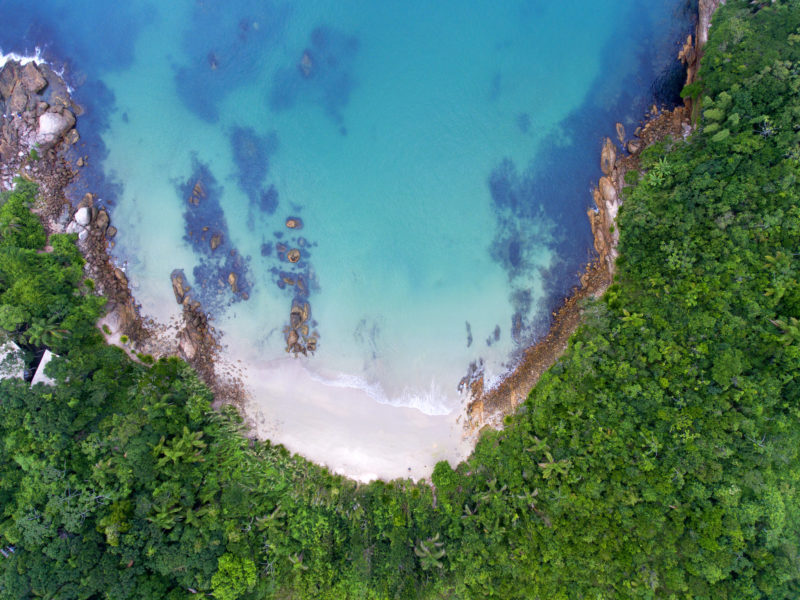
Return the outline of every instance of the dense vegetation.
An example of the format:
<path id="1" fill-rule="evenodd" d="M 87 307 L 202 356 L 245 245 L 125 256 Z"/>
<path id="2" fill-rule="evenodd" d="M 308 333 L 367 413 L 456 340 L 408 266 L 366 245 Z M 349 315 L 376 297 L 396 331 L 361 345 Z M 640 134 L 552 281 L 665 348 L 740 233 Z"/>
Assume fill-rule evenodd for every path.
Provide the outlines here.
<path id="1" fill-rule="evenodd" d="M 471 458 L 454 470 L 440 462 L 429 485 L 399 481 L 358 487 L 274 446 L 245 440 L 234 411 L 210 411 L 210 394 L 186 365 L 173 358 L 148 367 L 105 345 L 94 324 L 102 305 L 82 276 L 82 262 L 70 236 L 52 236 L 46 253 L 44 231 L 26 207 L 36 195 L 33 186 L 21 182 L 0 208 L 0 327 L 23 348 L 30 362 L 47 346 L 60 355 L 48 369 L 59 385 L 31 387 L 19 379 L 0 384 L 0 598 L 188 598 L 198 591 L 222 600 L 257 598 L 796 598 L 800 597 L 800 321 L 800 5 L 780 1 L 761 7 L 744 0 L 729 0 L 716 18 L 702 69 L 702 84 L 687 91 L 699 99 L 703 118 L 689 142 L 667 141 L 646 151 L 641 174 L 631 178 L 620 217 L 621 249 L 617 281 L 602 300 L 587 306 L 587 320 L 561 361 L 546 374 L 504 431 L 485 434 Z"/>

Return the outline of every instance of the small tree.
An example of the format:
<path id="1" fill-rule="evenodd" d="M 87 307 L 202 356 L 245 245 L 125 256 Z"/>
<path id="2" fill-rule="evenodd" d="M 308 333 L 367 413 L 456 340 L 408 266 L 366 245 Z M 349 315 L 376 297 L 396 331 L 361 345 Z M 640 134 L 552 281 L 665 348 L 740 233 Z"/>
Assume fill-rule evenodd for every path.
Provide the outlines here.
<path id="1" fill-rule="evenodd" d="M 226 553 L 218 559 L 218 570 L 212 577 L 212 593 L 219 600 L 235 600 L 254 587 L 256 583 L 256 565 L 251 559 L 239 557 L 230 553 Z"/>

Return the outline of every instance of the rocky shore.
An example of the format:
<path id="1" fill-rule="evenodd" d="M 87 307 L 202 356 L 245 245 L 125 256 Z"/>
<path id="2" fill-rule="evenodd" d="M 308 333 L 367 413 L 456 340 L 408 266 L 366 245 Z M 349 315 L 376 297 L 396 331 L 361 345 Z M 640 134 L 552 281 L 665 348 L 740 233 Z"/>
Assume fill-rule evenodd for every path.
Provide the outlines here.
<path id="1" fill-rule="evenodd" d="M 567 348 L 568 340 L 581 323 L 585 300 L 601 296 L 613 280 L 618 251 L 619 231 L 616 225 L 616 217 L 622 204 L 625 174 L 631 170 L 638 170 L 640 153 L 649 146 L 667 137 L 686 138 L 693 130 L 693 106 L 691 100 L 671 110 L 661 110 L 654 105 L 642 124 L 629 139 L 621 122 L 616 125 L 617 144 L 610 137 L 604 140 L 600 156 L 600 166 L 603 174 L 593 191 L 594 207 L 588 213 L 594 239 L 595 259 L 588 265 L 577 286 L 553 315 L 553 323 L 546 337 L 525 350 L 515 369 L 493 388 L 486 389 L 480 368 L 470 366 L 470 371 L 460 384 L 460 388 L 468 390 L 469 401 L 465 426 L 471 432 L 487 427 L 502 427 L 504 415 L 512 414 L 526 398 L 542 374 L 554 364 Z M 687 66 L 686 86 L 695 81 L 714 12 L 725 0 L 699 0 L 697 22 L 694 35 L 689 35 L 677 57 Z"/>
<path id="2" fill-rule="evenodd" d="M 246 395 L 239 371 L 218 363 L 222 348 L 220 338 L 199 301 L 193 297 L 185 275 L 179 269 L 172 273 L 173 292 L 182 312 L 179 321 L 165 326 L 142 318 L 124 270 L 115 265 L 109 253 L 117 232 L 101 199 L 89 191 L 74 207 L 65 194 L 69 185 L 76 180 L 89 157 L 67 160 L 67 150 L 81 139 L 75 126 L 83 110 L 73 102 L 67 84 L 48 65 L 29 62 L 8 61 L 0 70 L 0 189 L 8 189 L 17 175 L 36 182 L 40 187 L 41 203 L 36 207 L 49 233 L 75 233 L 86 262 L 86 276 L 94 281 L 96 291 L 108 298 L 107 312 L 98 325 L 109 341 L 122 347 L 134 358 L 149 354 L 156 358 L 177 354 L 191 364 L 215 393 L 217 404 L 231 402 L 241 405 Z M 553 315 L 553 323 L 546 337 L 525 350 L 516 368 L 498 384 L 487 389 L 480 365 L 473 365 L 459 387 L 468 391 L 466 428 L 473 431 L 487 426 L 500 427 L 504 416 L 513 413 L 541 376 L 565 351 L 569 338 L 581 322 L 585 300 L 601 296 L 613 280 L 619 234 L 614 222 L 622 202 L 625 172 L 638 168 L 639 157 L 644 148 L 668 136 L 686 136 L 691 132 L 693 105 L 689 102 L 672 110 L 660 110 L 654 106 L 642 125 L 629 138 L 622 124 L 617 124 L 617 140 L 604 139 L 600 156 L 602 175 L 592 193 L 596 207 L 588 212 L 597 257 L 586 267 L 578 285 Z M 694 82 L 713 14 L 722 0 L 699 0 L 697 26 L 694 35 L 689 36 L 678 56 L 687 66 L 687 84 Z M 288 353 L 303 354 L 316 350 L 317 336 L 309 331 L 309 304 L 293 301 L 285 334 Z M 300 219 L 288 219 L 286 227 L 292 229 L 302 227 Z M 212 236 L 208 242 L 213 253 L 220 241 Z M 291 264 L 301 257 L 285 255 Z M 227 280 L 236 293 L 237 280 Z"/>
<path id="3" fill-rule="evenodd" d="M 243 393 L 235 370 L 217 365 L 220 348 L 219 338 L 199 303 L 180 298 L 182 317 L 180 322 L 164 325 L 142 318 L 124 270 L 115 265 L 109 253 L 117 232 L 100 198 L 89 192 L 74 207 L 67 197 L 68 186 L 80 177 L 80 170 L 89 160 L 88 156 L 73 161 L 67 160 L 67 149 L 79 142 L 80 137 L 75 125 L 83 110 L 72 99 L 67 84 L 46 63 L 6 61 L 0 72 L 0 189 L 9 189 L 17 176 L 39 184 L 40 200 L 34 210 L 41 217 L 48 234 L 69 233 L 77 235 L 77 243 L 86 261 L 85 274 L 94 284 L 94 290 L 108 299 L 106 313 L 98 324 L 109 342 L 121 346 L 134 360 L 148 354 L 156 358 L 177 354 L 192 365 L 215 392 L 218 402 L 241 402 Z"/>

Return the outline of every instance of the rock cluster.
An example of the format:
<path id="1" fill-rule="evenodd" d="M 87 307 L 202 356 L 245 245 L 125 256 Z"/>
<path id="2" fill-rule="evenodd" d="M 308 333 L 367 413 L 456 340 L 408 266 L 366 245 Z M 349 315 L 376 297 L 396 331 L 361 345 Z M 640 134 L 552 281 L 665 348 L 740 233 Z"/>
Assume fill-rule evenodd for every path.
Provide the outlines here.
<path id="1" fill-rule="evenodd" d="M 183 306 L 183 314 L 184 326 L 178 335 L 178 346 L 181 353 L 187 361 L 193 361 L 199 359 L 201 355 L 208 357 L 213 354 L 209 349 L 216 349 L 217 344 L 213 329 L 209 326 L 208 317 L 203 310 L 200 302 L 191 298 L 191 288 L 187 283 L 185 273 L 179 269 L 175 269 L 171 274 L 171 281 L 173 290 L 177 303 Z"/>
<path id="2" fill-rule="evenodd" d="M 2 128 L 0 132 L 0 161 L 7 167 L 18 168 L 21 161 L 33 151 L 40 155 L 53 149 L 63 138 L 74 144 L 78 139 L 77 132 L 73 130 L 76 120 L 73 110 L 78 110 L 72 103 L 65 84 L 47 65 L 38 65 L 33 62 L 21 63 L 9 60 L 0 70 L 0 106 L 3 116 Z"/>
<path id="3" fill-rule="evenodd" d="M 473 364 L 458 388 L 469 396 L 466 427 L 476 429 L 493 426 L 501 428 L 504 415 L 513 413 L 527 396 L 542 374 L 556 362 L 566 348 L 570 337 L 581 322 L 582 299 L 603 293 L 612 280 L 617 253 L 618 232 L 614 221 L 621 205 L 625 172 L 639 168 L 639 155 L 644 148 L 669 136 L 674 139 L 685 138 L 692 130 L 693 104 L 688 100 L 684 105 L 669 111 L 659 111 L 657 106 L 652 108 L 646 122 L 635 130 L 633 136 L 628 140 L 623 124 L 616 125 L 617 146 L 609 137 L 604 140 L 600 158 L 600 165 L 603 174 L 593 192 L 596 208 L 588 211 L 598 258 L 588 266 L 581 278 L 581 286 L 574 290 L 554 316 L 554 321 L 545 339 L 526 349 L 522 358 L 513 371 L 494 387 L 484 391 L 482 372 Z M 724 0 L 699 0 L 699 16 L 695 35 L 688 38 L 678 57 L 687 65 L 687 85 L 694 82 L 713 13 Z"/>
<path id="4" fill-rule="evenodd" d="M 290 313 L 289 325 L 283 329 L 286 337 L 286 353 L 292 353 L 296 356 L 300 354 L 306 355 L 310 352 L 315 352 L 317 347 L 318 337 L 317 331 L 310 333 L 310 305 L 306 302 L 297 299 L 293 302 Z"/>

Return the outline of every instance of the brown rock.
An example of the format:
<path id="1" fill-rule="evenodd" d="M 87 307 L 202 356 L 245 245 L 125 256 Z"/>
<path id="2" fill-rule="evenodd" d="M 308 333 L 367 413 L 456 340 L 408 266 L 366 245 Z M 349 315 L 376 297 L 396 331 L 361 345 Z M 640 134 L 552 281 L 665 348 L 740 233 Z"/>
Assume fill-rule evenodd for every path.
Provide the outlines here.
<path id="1" fill-rule="evenodd" d="M 641 149 L 642 145 L 641 141 L 637 138 L 632 138 L 634 139 L 629 140 L 627 144 L 627 151 L 631 154 L 637 154 Z"/>
<path id="2" fill-rule="evenodd" d="M 300 251 L 297 249 L 291 249 L 287 254 L 287 260 L 292 263 L 296 263 L 300 260 L 301 254 L 300 256 Z"/>
<path id="3" fill-rule="evenodd" d="M 82 168 L 84 165 L 84 161 L 83 157 L 79 157 L 76 162 L 76 166 L 80 168 Z"/>
<path id="4" fill-rule="evenodd" d="M 33 62 L 29 62 L 22 67 L 19 75 L 20 79 L 31 94 L 37 94 L 43 90 L 47 86 L 47 82 Z"/>
<path id="5" fill-rule="evenodd" d="M 109 226 L 106 230 L 106 235 L 109 239 L 114 238 L 117 233 L 117 229 L 113 226 Z"/>
<path id="6" fill-rule="evenodd" d="M 212 251 L 216 250 L 220 245 L 222 241 L 222 235 L 219 233 L 215 233 L 210 240 L 210 247 Z"/>
<path id="7" fill-rule="evenodd" d="M 196 354 L 197 350 L 196 346 L 190 336 L 186 331 L 182 331 L 179 337 L 179 348 L 181 352 L 187 360 L 193 359 Z"/>
<path id="8" fill-rule="evenodd" d="M 28 95 L 23 84 L 17 83 L 14 88 L 7 103 L 7 112 L 13 115 L 21 113 L 25 110 L 28 100 Z"/>
<path id="9" fill-rule="evenodd" d="M 624 144 L 626 135 L 625 128 L 623 124 L 618 121 L 615 126 L 616 130 L 617 138 L 620 144 Z"/>
<path id="10" fill-rule="evenodd" d="M 294 229 L 302 229 L 303 223 L 301 219 L 297 217 L 289 217 L 286 221 L 287 228 Z"/>
<path id="11" fill-rule="evenodd" d="M 65 138 L 68 143 L 72 145 L 76 144 L 80 138 L 79 134 L 77 130 L 73 128 L 69 132 Z"/>
<path id="12" fill-rule="evenodd" d="M 114 270 L 114 274 L 117 279 L 121 284 L 126 285 L 127 285 L 128 281 L 126 276 L 124 272 L 120 269 L 119 268 L 115 268 Z"/>
<path id="13" fill-rule="evenodd" d="M 238 292 L 238 287 L 237 285 L 238 281 L 238 277 L 235 272 L 231 272 L 228 276 L 228 282 L 234 294 Z"/>
<path id="14" fill-rule="evenodd" d="M 0 95 L 4 99 L 10 98 L 18 79 L 18 67 L 16 63 L 12 62 L 8 62 L 0 71 Z"/>
<path id="15" fill-rule="evenodd" d="M 297 328 L 308 320 L 309 314 L 309 307 L 308 303 L 300 304 L 295 301 L 290 311 L 290 323 L 293 328 Z"/>
<path id="16" fill-rule="evenodd" d="M 110 219 L 108 214 L 105 209 L 100 209 L 95 218 L 94 224 L 95 228 L 105 233 L 110 223 Z"/>
<path id="17" fill-rule="evenodd" d="M 171 278 L 172 287 L 176 300 L 178 304 L 184 304 L 187 299 L 187 294 L 190 288 L 186 286 L 182 274 L 178 271 L 173 271 Z"/>
<path id="18" fill-rule="evenodd" d="M 616 149 L 610 138 L 606 138 L 604 144 L 601 154 L 601 170 L 606 175 L 610 175 L 614 168 L 616 160 Z"/>
<path id="19" fill-rule="evenodd" d="M 605 176 L 600 178 L 599 183 L 599 188 L 601 196 L 606 203 L 612 205 L 616 203 L 618 199 L 617 191 L 612 181 L 609 177 Z"/>

